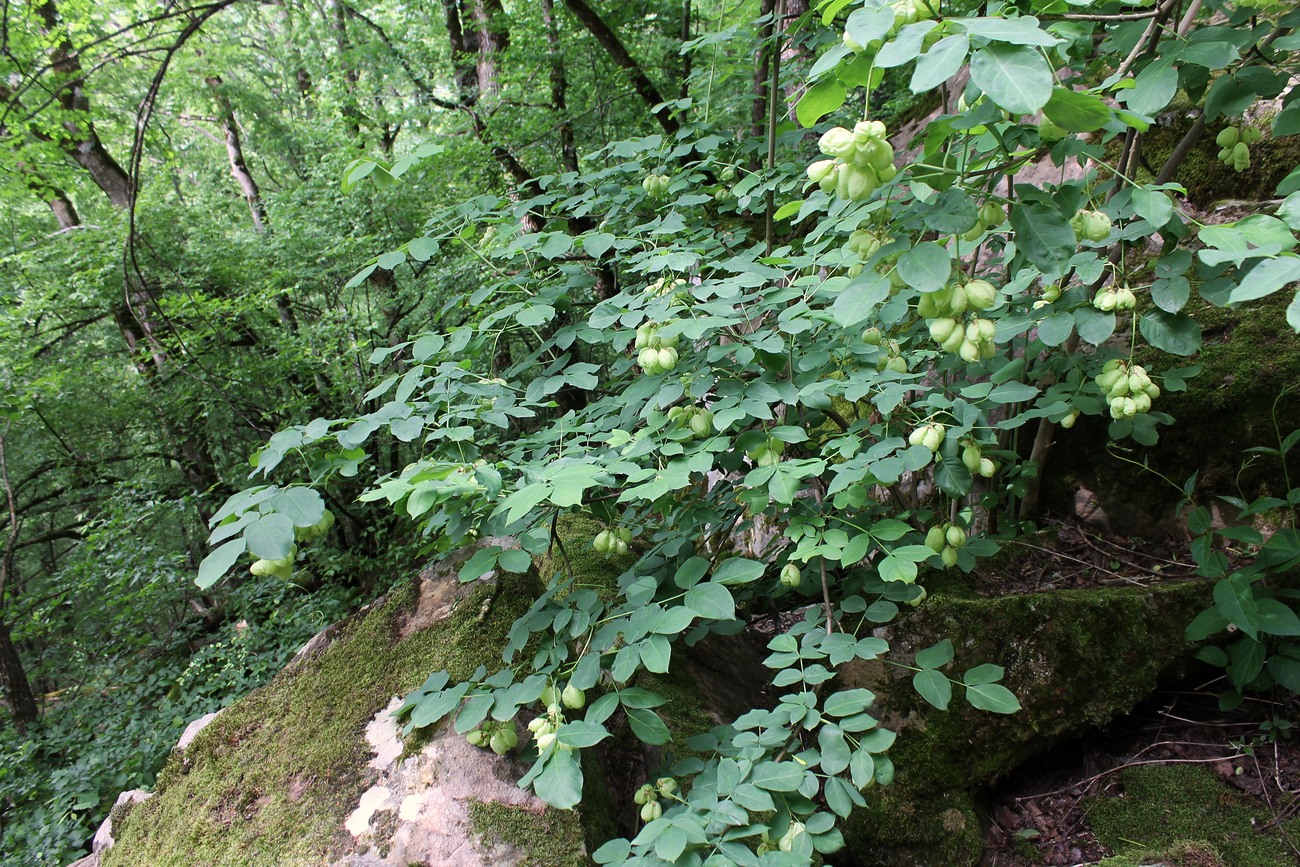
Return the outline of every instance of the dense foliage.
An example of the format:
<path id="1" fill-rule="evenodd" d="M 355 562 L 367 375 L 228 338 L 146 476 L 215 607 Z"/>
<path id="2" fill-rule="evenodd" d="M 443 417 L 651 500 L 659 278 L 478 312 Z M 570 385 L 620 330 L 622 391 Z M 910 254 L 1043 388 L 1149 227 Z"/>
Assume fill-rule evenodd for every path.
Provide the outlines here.
<path id="1" fill-rule="evenodd" d="M 1187 387 L 1202 334 L 1189 310 L 1254 301 L 1300 279 L 1300 168 L 1280 172 L 1279 205 L 1212 226 L 1186 203 L 1177 168 L 1192 149 L 1211 147 L 1233 171 L 1300 130 L 1294 10 L 1234 2 L 929 4 L 925 0 L 591 5 L 460 0 L 435 8 L 331 4 L 324 11 L 219 3 L 156 14 L 49 2 L 14 7 L 3 47 L 5 197 L 16 209 L 6 272 L 0 474 L 8 501 L 0 592 L 0 654 L 12 723 L 3 771 L 4 849 L 23 863 L 58 863 L 77 850 L 118 789 L 148 782 L 183 722 L 264 680 L 311 631 L 408 571 L 413 557 L 513 535 L 522 547 L 480 544 L 460 577 L 527 570 L 544 554 L 567 561 L 559 519 L 578 511 L 605 525 L 586 545 L 629 564 L 615 587 L 578 587 L 562 567 L 494 662 L 463 684 L 435 672 L 400 710 L 412 729 L 449 717 L 474 743 L 535 758 L 523 782 L 556 807 L 580 803 L 583 751 L 625 731 L 651 746 L 670 742 L 654 682 L 708 635 L 738 632 L 754 612 L 785 612 L 793 625 L 768 645 L 778 701 L 699 737 L 633 793 L 645 824 L 598 850 L 601 863 L 802 864 L 843 844 L 837 825 L 894 774 L 869 690 L 836 688 L 835 669 L 854 659 L 906 667 L 920 696 L 941 709 L 957 698 L 996 714 L 1017 710 L 996 660 L 958 659 L 947 641 L 902 661 L 870 630 L 924 600 L 927 569 L 970 569 L 1036 517 L 1043 461 L 1057 427 L 1099 415 L 1115 441 L 1158 443 L 1162 394 Z M 1192 634 L 1242 628 L 1221 659 L 1236 690 L 1295 684 L 1297 617 L 1259 579 L 1293 562 L 1294 531 L 1273 535 L 1258 566 L 1231 571 L 1202 512 L 1192 513 L 1203 568 L 1225 587 Z M 1186 118 L 1184 138 L 1156 165 L 1141 152 L 1145 135 L 1159 116 Z"/>

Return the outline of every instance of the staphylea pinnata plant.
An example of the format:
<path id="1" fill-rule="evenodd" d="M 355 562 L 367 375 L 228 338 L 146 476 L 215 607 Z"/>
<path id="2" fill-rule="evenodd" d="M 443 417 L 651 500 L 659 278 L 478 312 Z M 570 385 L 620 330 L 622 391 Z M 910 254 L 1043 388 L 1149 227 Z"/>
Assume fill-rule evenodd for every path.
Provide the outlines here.
<path id="1" fill-rule="evenodd" d="M 583 753 L 623 729 L 650 746 L 671 743 L 665 696 L 653 684 L 705 636 L 738 632 L 757 609 L 787 611 L 766 660 L 778 700 L 688 741 L 689 751 L 631 793 L 643 826 L 595 851 L 598 863 L 801 865 L 844 844 L 836 825 L 895 775 L 887 750 L 896 736 L 878 723 L 870 690 L 838 686 L 836 670 L 854 660 L 882 660 L 909 671 L 918 694 L 940 709 L 957 697 L 995 714 L 1019 708 L 994 660 L 958 660 L 948 640 L 901 660 L 872 629 L 925 600 L 922 569 L 973 569 L 1017 523 L 1053 430 L 1086 415 L 1108 418 L 1111 438 L 1157 443 L 1163 393 L 1182 389 L 1197 369 L 1180 361 L 1201 346 L 1189 303 L 1233 304 L 1272 293 L 1300 277 L 1293 230 L 1300 228 L 1300 170 L 1283 180 L 1278 214 L 1254 213 L 1232 224 L 1202 225 L 1180 201 L 1174 153 L 1153 178 L 1135 157 L 1142 135 L 1175 99 L 1210 124 L 1240 127 L 1259 101 L 1282 97 L 1270 136 L 1300 132 L 1300 103 L 1284 69 L 1295 60 L 1297 14 L 1275 4 L 1034 2 L 977 7 L 912 0 L 829 0 L 773 37 L 815 49 L 795 110 L 807 136 L 772 112 L 764 143 L 721 133 L 691 101 L 675 103 L 681 130 L 615 142 L 589 158 L 587 171 L 544 177 L 514 198 L 485 195 L 430 217 L 426 234 L 378 258 L 359 274 L 439 258 L 477 271 L 476 287 L 446 304 L 462 320 L 374 354 L 373 411 L 350 419 L 320 419 L 277 433 L 255 457 L 255 474 L 266 478 L 290 456 L 302 456 L 311 484 L 261 485 L 234 496 L 218 514 L 199 583 L 211 586 L 246 554 L 265 562 L 306 557 L 294 535 L 326 519 L 316 487 L 364 472 L 368 445 L 390 439 L 418 447 L 418 457 L 401 471 L 375 479 L 361 499 L 384 502 L 420 526 L 431 551 L 447 552 L 489 537 L 514 536 L 519 548 L 481 543 L 459 571 L 465 582 L 495 570 L 522 572 L 550 551 L 562 564 L 503 647 L 504 664 L 459 683 L 436 671 L 398 710 L 409 731 L 447 721 L 473 743 L 532 759 L 521 784 L 560 809 L 582 801 Z M 585 587 L 568 568 L 558 517 L 581 512 L 604 525 L 586 544 L 603 556 L 630 558 L 615 587 Z M 872 94 L 888 76 L 919 94 L 943 88 L 943 109 L 908 142 L 871 116 Z M 763 550 L 741 549 L 734 540 L 759 525 L 773 537 Z M 1016 183 L 1029 165 L 1052 165 L 1054 183 Z"/>

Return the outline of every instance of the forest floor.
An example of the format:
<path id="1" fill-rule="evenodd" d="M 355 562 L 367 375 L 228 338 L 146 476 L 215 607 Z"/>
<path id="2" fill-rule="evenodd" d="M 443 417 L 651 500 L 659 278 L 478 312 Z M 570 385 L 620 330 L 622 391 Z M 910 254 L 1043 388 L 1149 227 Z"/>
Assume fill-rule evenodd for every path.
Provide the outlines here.
<path id="1" fill-rule="evenodd" d="M 1107 866 L 1161 864 L 1170 867 L 1239 867 L 1300 865 L 1300 701 L 1293 695 L 1280 702 L 1268 696 L 1250 698 L 1235 710 L 1220 710 L 1218 697 L 1227 682 L 1208 666 L 1182 684 L 1160 693 L 1106 730 L 1040 757 L 1000 782 L 985 802 L 989 821 L 984 863 L 988 867 L 1084 867 L 1105 862 Z M 995 592 L 1019 592 L 1124 583 L 1142 584 L 1192 576 L 1193 569 L 1184 544 L 1175 541 L 1136 548 L 1126 539 L 1106 537 L 1072 524 L 1061 524 L 1051 547 L 1039 547 Z"/>

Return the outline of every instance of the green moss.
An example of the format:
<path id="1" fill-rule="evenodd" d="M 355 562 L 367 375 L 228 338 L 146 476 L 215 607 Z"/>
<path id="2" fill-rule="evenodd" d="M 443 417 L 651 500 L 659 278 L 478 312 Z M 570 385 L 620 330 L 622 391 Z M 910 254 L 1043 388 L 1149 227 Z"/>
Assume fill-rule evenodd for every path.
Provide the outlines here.
<path id="1" fill-rule="evenodd" d="M 1225 785 L 1212 772 L 1200 767 L 1188 765 L 1152 765 L 1130 768 L 1122 773 L 1123 795 L 1115 797 L 1097 797 L 1086 802 L 1088 820 L 1099 840 L 1121 858 L 1140 858 L 1144 864 L 1163 853 L 1173 867 L 1212 867 L 1229 864 L 1235 867 L 1270 867 L 1293 862 L 1294 855 L 1276 831 L 1261 833 L 1256 826 L 1269 816 L 1241 793 Z M 1300 830 L 1300 822 L 1293 820 L 1284 828 L 1292 836 Z M 1111 867 L 1120 867 L 1127 861 L 1112 859 L 1104 863 Z"/>
<path id="2" fill-rule="evenodd" d="M 105 865 L 245 865 L 251 863 L 286 865 L 324 864 L 330 852 L 351 841 L 342 825 L 364 788 L 362 772 L 370 753 L 363 730 L 378 708 L 419 685 L 431 670 L 449 670 L 453 679 L 466 679 L 483 660 L 497 657 L 513 619 L 526 610 L 540 588 L 530 576 L 507 576 L 499 584 L 476 587 L 446 621 L 397 641 L 401 617 L 416 599 L 413 583 L 372 611 L 346 625 L 340 638 L 315 659 L 279 677 L 230 708 L 199 735 L 181 758 L 173 757 L 158 779 L 157 795 L 132 810 L 121 826 L 118 843 L 104 858 Z"/>
<path id="3" fill-rule="evenodd" d="M 1269 199 L 1274 195 L 1278 184 L 1300 163 L 1300 144 L 1293 137 L 1269 138 L 1251 147 L 1251 165 L 1243 172 L 1237 173 L 1217 158 L 1219 147 L 1215 141 L 1216 135 L 1229 125 L 1223 118 L 1211 124 L 1177 169 L 1172 182 L 1181 183 L 1188 191 L 1188 198 L 1193 204 L 1205 206 L 1222 199 L 1243 200 Z M 1192 118 L 1177 116 L 1172 122 L 1153 125 L 1142 137 L 1142 158 L 1150 171 L 1139 171 L 1137 181 L 1144 183 L 1152 183 L 1154 173 L 1159 172 L 1193 123 Z"/>
<path id="4" fill-rule="evenodd" d="M 539 560 L 537 568 L 542 584 L 548 584 L 558 575 L 567 576 L 570 569 L 576 577 L 574 588 L 588 587 L 599 591 L 617 587 L 617 578 L 636 561 L 635 552 L 620 557 L 596 552 L 592 544 L 596 535 L 607 527 L 587 514 L 567 513 L 558 518 L 556 529 L 562 548 L 554 545 L 551 552 Z"/>
<path id="5" fill-rule="evenodd" d="M 978 863 L 980 830 L 969 805 L 973 792 L 1046 749 L 1127 712 L 1156 688 L 1163 674 L 1186 655 L 1183 627 L 1207 603 L 1208 586 L 1197 584 L 1173 584 L 1146 589 L 1133 587 L 1059 591 L 990 598 L 934 597 L 895 629 L 892 642 L 897 653 L 914 652 L 947 637 L 953 641 L 957 656 L 944 672 L 959 682 L 964 671 L 985 662 L 1005 667 L 1004 683 L 1019 698 L 1023 710 L 1007 716 L 970 709 L 958 684 L 949 711 L 931 709 L 913 690 L 909 671 L 893 672 L 879 662 L 853 670 L 841 687 L 864 686 L 875 690 L 882 723 L 900 734 L 889 754 L 898 771 L 893 785 L 876 793 L 870 809 L 850 819 L 844 834 L 853 848 L 926 853 L 913 863 L 956 867 Z M 950 809 L 970 817 L 970 831 L 951 820 Z"/>
<path id="6" fill-rule="evenodd" d="M 1251 499 L 1266 494 L 1285 496 L 1280 468 L 1272 458 L 1258 457 L 1247 465 L 1246 448 L 1262 445 L 1278 446 L 1275 425 L 1284 435 L 1300 427 L 1300 392 L 1277 398 L 1300 379 L 1300 341 L 1280 328 L 1291 293 L 1283 291 L 1231 311 L 1196 300 L 1186 309 L 1203 327 L 1204 347 L 1196 357 L 1184 360 L 1146 349 L 1137 360 L 1156 373 L 1197 363 L 1204 368 L 1183 393 L 1166 390 L 1156 401 L 1156 408 L 1175 417 L 1176 425 L 1161 428 L 1160 442 L 1148 449 L 1127 441 L 1120 445 L 1126 457 L 1155 471 L 1145 473 L 1107 453 L 1107 421 L 1083 418 L 1073 431 L 1060 431 L 1048 460 L 1044 497 L 1053 511 L 1074 512 L 1077 488 L 1090 490 L 1115 531 L 1135 535 L 1163 535 L 1171 526 L 1182 493 L 1176 488 L 1196 473 L 1198 499 L 1207 505 L 1223 494 Z"/>
<path id="7" fill-rule="evenodd" d="M 547 808 L 540 813 L 505 804 L 470 801 L 468 806 L 472 831 L 480 839 L 485 855 L 491 855 L 496 847 L 503 844 L 515 850 L 514 854 L 523 858 L 509 862 L 524 867 L 585 867 L 588 862 L 581 828 L 574 813 Z"/>
<path id="8" fill-rule="evenodd" d="M 973 797 L 965 791 L 953 791 L 922 799 L 912 798 L 895 787 L 872 788 L 864 792 L 869 807 L 853 812 L 844 830 L 856 863 L 876 865 L 880 867 L 959 867 L 978 864 L 984 849 L 982 827 L 975 810 Z"/>

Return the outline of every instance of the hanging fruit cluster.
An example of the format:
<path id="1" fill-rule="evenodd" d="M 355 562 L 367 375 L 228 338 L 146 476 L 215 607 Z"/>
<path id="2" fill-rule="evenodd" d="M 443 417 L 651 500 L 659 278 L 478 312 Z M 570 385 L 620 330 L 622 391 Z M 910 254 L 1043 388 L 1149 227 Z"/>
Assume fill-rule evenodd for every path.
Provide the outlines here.
<path id="1" fill-rule="evenodd" d="M 659 334 L 659 326 L 647 323 L 637 329 L 634 347 L 638 352 L 637 363 L 647 374 L 653 375 L 670 372 L 675 368 L 679 357 L 675 347 L 678 341 L 676 336 L 664 337 Z"/>
<path id="2" fill-rule="evenodd" d="M 259 559 L 252 563 L 249 570 L 252 575 L 260 577 L 276 577 L 282 580 L 289 580 L 292 576 L 292 568 L 296 554 L 296 546 L 291 546 L 289 555 L 279 559 Z"/>
<path id="3" fill-rule="evenodd" d="M 1070 221 L 1070 225 L 1078 241 L 1100 242 L 1104 241 L 1109 237 L 1112 227 L 1111 218 L 1103 212 L 1095 210 L 1079 209 Z"/>
<path id="4" fill-rule="evenodd" d="M 314 525 L 307 527 L 295 527 L 295 538 L 301 542 L 311 541 L 327 533 L 335 523 L 335 516 L 330 510 L 326 509 L 321 519 Z"/>
<path id="5" fill-rule="evenodd" d="M 932 527 L 928 532 L 925 539 L 925 545 L 940 555 L 941 560 L 945 568 L 949 568 L 957 564 L 958 558 L 958 550 L 966 546 L 967 536 L 965 530 L 956 524 L 950 522 Z"/>
<path id="6" fill-rule="evenodd" d="M 667 197 L 670 180 L 668 176 L 661 174 L 653 174 L 645 177 L 642 183 L 643 189 L 649 198 L 658 200 Z"/>
<path id="7" fill-rule="evenodd" d="M 867 329 L 863 336 L 866 342 L 871 343 L 870 335 L 874 337 L 876 341 L 875 345 L 879 345 L 882 350 L 877 358 L 877 370 L 887 370 L 898 373 L 908 373 L 908 367 L 907 360 L 903 357 L 901 347 L 898 341 L 892 339 L 882 340 L 878 329 Z"/>
<path id="8" fill-rule="evenodd" d="M 941 447 L 946 436 L 946 427 L 941 423 L 934 422 L 920 426 L 914 429 L 909 436 L 909 446 L 923 446 L 933 452 L 937 452 Z"/>
<path id="9" fill-rule="evenodd" d="M 683 427 L 687 428 L 694 437 L 706 437 L 712 432 L 713 414 L 709 409 L 692 405 L 687 406 L 675 406 L 669 409 L 667 416 L 670 421 L 680 423 Z"/>
<path id="10" fill-rule="evenodd" d="M 821 152 L 832 158 L 814 163 L 807 168 L 807 176 L 825 192 L 853 201 L 863 201 L 870 197 L 881 184 L 893 179 L 897 173 L 893 164 L 894 151 L 886 137 L 886 126 L 878 121 L 860 121 L 851 131 L 842 127 L 835 127 L 823 134 L 819 142 Z"/>
<path id="11" fill-rule="evenodd" d="M 765 441 L 745 452 L 757 467 L 770 467 L 775 466 L 780 462 L 785 443 L 780 440 L 769 436 Z"/>
<path id="12" fill-rule="evenodd" d="M 999 305 L 1002 300 L 1001 295 L 993 285 L 983 280 L 974 280 L 964 285 L 954 284 L 933 292 L 923 293 L 918 304 L 918 313 L 928 321 L 930 335 L 944 351 L 957 353 L 963 360 L 971 362 L 992 357 L 995 353 L 996 325 L 990 320 L 976 317 L 966 324 L 961 318 L 967 310 L 982 311 Z"/>
<path id="13" fill-rule="evenodd" d="M 518 734 L 515 722 L 513 719 L 503 722 L 486 720 L 478 727 L 466 733 L 466 739 L 471 745 L 483 748 L 489 748 L 498 755 L 503 755 L 515 748 L 518 743 Z"/>
<path id="14" fill-rule="evenodd" d="M 1132 417 L 1150 410 L 1154 399 L 1159 396 L 1160 391 L 1142 366 L 1129 363 L 1116 359 L 1107 362 L 1094 380 L 1109 402 L 1111 417 L 1118 420 Z"/>
<path id="15" fill-rule="evenodd" d="M 629 550 L 629 545 L 632 537 L 631 532 L 628 528 L 605 529 L 597 534 L 593 542 L 593 546 L 597 553 L 619 555 L 626 555 Z"/>
<path id="16" fill-rule="evenodd" d="M 1117 289 L 1113 287 L 1106 287 L 1099 290 L 1094 297 L 1092 303 L 1093 307 L 1103 312 L 1121 311 L 1134 309 L 1136 305 L 1136 295 L 1125 285 Z"/>
<path id="17" fill-rule="evenodd" d="M 987 202 L 979 209 L 977 222 L 972 228 L 962 235 L 963 240 L 974 241 L 981 237 L 988 229 L 1000 226 L 1006 221 L 1006 213 L 1001 206 L 993 202 Z"/>
<path id="18" fill-rule="evenodd" d="M 983 455 L 981 443 L 968 439 L 963 442 L 962 462 L 972 474 L 986 478 L 990 478 L 997 473 L 997 464 L 990 458 Z"/>
<path id="19" fill-rule="evenodd" d="M 1247 123 L 1242 128 L 1228 127 L 1221 131 L 1216 138 L 1216 142 L 1221 148 L 1217 156 L 1224 164 L 1238 172 L 1246 171 L 1251 161 L 1249 147 L 1262 139 L 1261 130 Z"/>
<path id="20" fill-rule="evenodd" d="M 670 777 L 664 777 L 658 779 L 654 784 L 646 783 L 639 788 L 634 795 L 634 802 L 641 807 L 640 816 L 643 822 L 651 822 L 661 817 L 664 812 L 659 798 L 674 798 L 678 789 L 678 785 L 675 779 Z"/>

